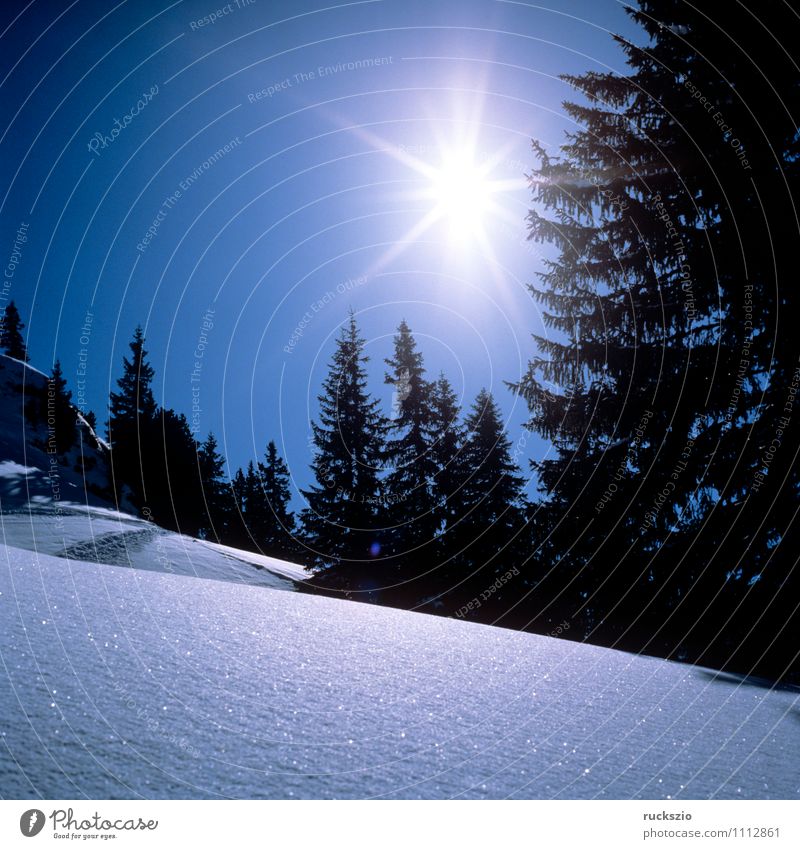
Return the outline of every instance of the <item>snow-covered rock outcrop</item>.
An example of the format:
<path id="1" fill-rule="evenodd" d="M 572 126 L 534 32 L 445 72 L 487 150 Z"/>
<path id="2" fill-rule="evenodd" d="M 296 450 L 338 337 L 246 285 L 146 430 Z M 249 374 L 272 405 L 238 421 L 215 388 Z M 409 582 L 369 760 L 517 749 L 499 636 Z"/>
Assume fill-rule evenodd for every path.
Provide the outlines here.
<path id="1" fill-rule="evenodd" d="M 19 509 L 29 504 L 50 504 L 55 505 L 84 504 L 110 506 L 112 500 L 107 448 L 76 410 L 78 438 L 72 449 L 62 457 L 53 452 L 46 415 L 31 415 L 31 408 L 47 397 L 48 377 L 30 365 L 0 354 L 0 510 L 6 512 Z"/>

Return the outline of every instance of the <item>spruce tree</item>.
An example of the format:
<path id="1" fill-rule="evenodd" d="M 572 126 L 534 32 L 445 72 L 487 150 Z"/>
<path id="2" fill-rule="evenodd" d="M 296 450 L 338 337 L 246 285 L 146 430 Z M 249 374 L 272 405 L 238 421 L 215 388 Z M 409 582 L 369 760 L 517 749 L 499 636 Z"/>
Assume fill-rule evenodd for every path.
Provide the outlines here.
<path id="1" fill-rule="evenodd" d="M 458 463 L 463 470 L 463 479 L 456 495 L 457 514 L 454 518 L 450 546 L 458 548 L 452 564 L 444 572 L 457 582 L 468 580 L 485 585 L 490 575 L 506 572 L 517 564 L 520 558 L 519 545 L 516 539 L 524 527 L 523 481 L 511 454 L 511 443 L 507 436 L 500 411 L 491 394 L 482 388 L 465 420 L 466 437 Z"/>
<path id="2" fill-rule="evenodd" d="M 0 347 L 6 355 L 27 363 L 29 360 L 24 340 L 22 334 L 25 325 L 22 323 L 19 312 L 13 299 L 7 305 L 0 321 Z"/>
<path id="3" fill-rule="evenodd" d="M 431 390 L 431 429 L 433 440 L 430 453 L 434 469 L 434 474 L 431 487 L 437 519 L 436 532 L 445 540 L 447 530 L 451 524 L 456 510 L 457 493 L 464 479 L 464 466 L 460 454 L 464 441 L 464 429 L 459 420 L 461 412 L 456 395 L 444 373 L 441 373 Z"/>
<path id="4" fill-rule="evenodd" d="M 247 488 L 246 479 L 243 470 L 239 467 L 231 482 L 231 488 L 233 492 L 238 509 L 242 514 L 246 509 L 246 494 Z"/>
<path id="5" fill-rule="evenodd" d="M 460 492 L 468 473 L 462 454 L 465 442 L 464 427 L 460 420 L 461 412 L 457 396 L 443 372 L 433 385 L 431 394 L 432 434 L 434 438 L 431 449 L 431 456 L 435 471 L 432 482 L 432 493 L 436 514 L 436 536 L 434 566 L 430 579 L 431 588 L 446 590 L 451 579 L 456 559 L 461 549 L 461 541 L 458 530 L 460 512 Z"/>
<path id="6" fill-rule="evenodd" d="M 197 451 L 197 462 L 203 506 L 200 527 L 201 533 L 205 538 L 220 540 L 225 536 L 227 524 L 229 520 L 229 487 L 224 478 L 224 457 L 219 453 L 217 440 L 213 433 L 209 432 L 208 436 Z"/>
<path id="7" fill-rule="evenodd" d="M 245 471 L 239 470 L 234 480 L 234 487 L 240 520 L 239 541 L 239 546 L 251 550 L 258 550 L 260 546 L 259 537 L 263 527 L 264 504 L 260 489 L 260 483 L 254 462 L 250 459 Z"/>
<path id="8" fill-rule="evenodd" d="M 253 520 L 257 514 L 260 503 L 260 484 L 255 464 L 251 459 L 248 464 L 245 476 L 245 514 L 248 518 L 248 525 L 253 524 Z"/>
<path id="9" fill-rule="evenodd" d="M 258 495 L 261 505 L 258 538 L 259 544 L 263 551 L 273 556 L 286 558 L 296 552 L 297 546 L 294 539 L 294 515 L 288 507 L 291 499 L 290 478 L 288 467 L 278 452 L 274 441 L 270 441 L 267 446 L 263 463 L 258 463 Z"/>
<path id="10" fill-rule="evenodd" d="M 381 471 L 384 461 L 385 419 L 379 410 L 379 402 L 371 397 L 367 390 L 365 343 L 358 330 L 353 313 L 340 335 L 319 400 L 320 409 L 319 422 L 312 424 L 312 438 L 315 452 L 312 464 L 315 482 L 308 490 L 303 491 L 308 506 L 302 512 L 302 522 L 308 545 L 313 550 L 316 563 L 321 566 L 362 564 L 380 554 L 385 535 Z"/>
<path id="11" fill-rule="evenodd" d="M 531 180 L 536 205 L 529 215 L 531 239 L 552 244 L 557 251 L 532 288 L 550 332 L 537 337 L 537 351 L 517 388 L 531 408 L 530 427 L 554 444 L 550 456 L 534 464 L 544 498 L 539 514 L 541 581 L 531 608 L 557 602 L 591 639 L 723 664 L 734 650 L 746 662 L 736 634 L 758 627 L 762 636 L 750 638 L 754 657 L 770 650 L 775 664 L 780 652 L 763 620 L 795 616 L 784 583 L 793 574 L 785 538 L 800 480 L 790 451 L 781 452 L 762 481 L 763 459 L 779 421 L 798 356 L 796 335 L 777 331 L 779 316 L 794 314 L 797 295 L 792 280 L 797 229 L 795 194 L 800 160 L 794 115 L 800 108 L 800 82 L 787 54 L 776 47 L 773 33 L 792 44 L 798 37 L 798 17 L 783 3 L 760 8 L 760 25 L 743 5 L 729 8 L 717 27 L 714 10 L 666 0 L 642 0 L 630 15 L 644 30 L 643 46 L 618 38 L 631 72 L 594 72 L 566 78 L 582 99 L 565 107 L 578 126 L 555 157 L 535 142 L 538 163 Z M 791 415 L 782 437 L 796 445 L 800 416 Z"/>
<path id="12" fill-rule="evenodd" d="M 115 439 L 114 430 L 127 437 L 130 430 L 135 430 L 140 422 L 156 417 L 157 407 L 152 389 L 154 370 L 147 360 L 147 352 L 144 347 L 145 341 L 142 326 L 137 326 L 130 344 L 131 358 L 123 357 L 123 373 L 117 382 L 119 391 L 110 393 L 108 432 L 108 437 L 113 447 Z"/>
<path id="13" fill-rule="evenodd" d="M 265 501 L 262 490 L 259 472 L 255 463 L 251 459 L 247 466 L 241 490 L 242 494 L 242 510 L 245 520 L 248 540 L 246 547 L 251 550 L 261 550 L 263 546 L 263 540 L 269 525 L 269 508 Z"/>
<path id="14" fill-rule="evenodd" d="M 388 426 L 389 439 L 386 444 L 386 462 L 392 469 L 385 482 L 388 520 L 392 527 L 390 532 L 391 550 L 396 557 L 418 563 L 430 558 L 439 519 L 433 493 L 433 481 L 436 471 L 432 454 L 435 437 L 433 430 L 432 386 L 425 378 L 422 355 L 417 349 L 416 342 L 404 319 L 394 339 L 394 355 L 385 362 L 391 369 L 385 376 L 385 382 L 393 386 L 393 418 Z"/>
<path id="15" fill-rule="evenodd" d="M 131 357 L 123 357 L 123 375 L 117 380 L 118 391 L 111 393 L 109 402 L 108 439 L 112 448 L 112 463 L 115 493 L 119 499 L 123 495 L 124 487 L 129 487 L 135 502 L 140 507 L 144 506 L 144 466 L 153 457 L 147 453 L 158 411 L 152 389 L 154 371 L 147 359 L 144 335 L 141 327 L 137 326 L 130 344 Z"/>
<path id="16" fill-rule="evenodd" d="M 246 522 L 248 487 L 247 480 L 243 471 L 240 467 L 230 482 L 230 503 L 232 508 L 230 519 L 226 528 L 226 537 L 225 542 L 240 548 L 252 548 L 252 541 L 248 535 Z"/>
<path id="17" fill-rule="evenodd" d="M 197 446 L 186 415 L 167 408 L 159 408 L 156 417 L 144 423 L 141 432 L 141 476 L 144 500 L 160 525 L 189 535 L 198 535 L 204 506 L 197 475 Z"/>
<path id="18" fill-rule="evenodd" d="M 48 430 L 48 451 L 52 450 L 52 453 L 63 454 L 70 450 L 76 442 L 77 434 L 77 414 L 71 403 L 72 393 L 68 389 L 59 360 L 56 360 L 45 388 L 44 406 Z"/>

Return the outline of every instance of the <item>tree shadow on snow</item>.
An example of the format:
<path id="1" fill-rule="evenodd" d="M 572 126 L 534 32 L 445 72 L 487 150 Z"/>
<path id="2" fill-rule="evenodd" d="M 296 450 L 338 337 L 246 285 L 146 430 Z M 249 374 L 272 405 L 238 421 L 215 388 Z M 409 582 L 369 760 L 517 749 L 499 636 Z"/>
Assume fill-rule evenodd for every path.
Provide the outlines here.
<path id="1" fill-rule="evenodd" d="M 795 693 L 800 695 L 800 686 L 787 683 L 777 682 L 767 679 L 730 672 L 706 670 L 701 669 L 697 671 L 700 676 L 714 682 L 725 683 L 738 686 L 746 686 L 757 687 L 763 689 Z M 798 711 L 798 716 L 800 719 L 800 711 Z"/>

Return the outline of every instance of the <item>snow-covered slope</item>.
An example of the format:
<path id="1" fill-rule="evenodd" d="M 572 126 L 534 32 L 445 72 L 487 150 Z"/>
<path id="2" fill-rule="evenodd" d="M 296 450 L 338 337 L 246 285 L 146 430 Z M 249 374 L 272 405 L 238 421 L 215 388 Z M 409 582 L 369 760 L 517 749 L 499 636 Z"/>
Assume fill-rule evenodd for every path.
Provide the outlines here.
<path id="1" fill-rule="evenodd" d="M 109 482 L 108 448 L 77 413 L 79 442 L 64 458 L 48 453 L 48 431 L 46 417 L 31 415 L 32 406 L 46 396 L 48 377 L 28 364 L 0 354 L 0 543 L 73 561 L 87 561 L 293 590 L 307 575 L 300 566 L 211 544 L 163 530 L 138 516 L 117 510 L 112 504 Z"/>
<path id="2" fill-rule="evenodd" d="M 32 552 L 48 554 L 63 559 L 65 569 L 72 562 L 86 561 L 180 575 L 185 575 L 279 589 L 294 590 L 297 582 L 309 577 L 300 566 L 260 555 L 216 545 L 165 530 L 143 519 L 111 509 L 73 505 L 55 505 L 42 502 L 10 514 L 0 513 L 0 543 Z"/>
<path id="3" fill-rule="evenodd" d="M 479 625 L 326 598 L 60 558 L 7 546 L 0 549 L 0 650 L 4 667 L 0 690 L 0 786 L 4 797 L 443 797 L 586 798 L 797 797 L 800 793 L 800 702 L 796 693 L 742 684 L 703 669 Z"/>
<path id="4" fill-rule="evenodd" d="M 257 569 L 263 569 L 273 574 L 295 581 L 306 581 L 310 576 L 301 565 L 264 555 L 238 549 L 228 546 L 210 542 L 204 542 L 203 545 L 210 549 L 238 562 L 245 563 Z"/>

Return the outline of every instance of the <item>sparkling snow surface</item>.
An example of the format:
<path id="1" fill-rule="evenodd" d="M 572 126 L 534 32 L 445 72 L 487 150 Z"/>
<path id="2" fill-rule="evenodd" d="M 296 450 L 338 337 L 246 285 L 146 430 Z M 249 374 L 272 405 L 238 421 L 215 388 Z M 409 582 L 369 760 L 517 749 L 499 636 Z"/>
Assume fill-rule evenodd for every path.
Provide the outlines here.
<path id="1" fill-rule="evenodd" d="M 796 798 L 800 792 L 800 702 L 797 693 L 741 684 L 703 669 L 453 620 L 216 580 L 79 561 L 12 547 L 0 547 L 0 650 L 4 666 L 0 688 L 0 791 L 4 797 L 386 797 L 645 798 L 752 797 Z"/>

